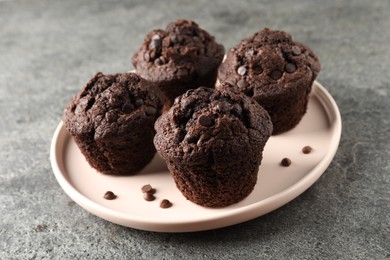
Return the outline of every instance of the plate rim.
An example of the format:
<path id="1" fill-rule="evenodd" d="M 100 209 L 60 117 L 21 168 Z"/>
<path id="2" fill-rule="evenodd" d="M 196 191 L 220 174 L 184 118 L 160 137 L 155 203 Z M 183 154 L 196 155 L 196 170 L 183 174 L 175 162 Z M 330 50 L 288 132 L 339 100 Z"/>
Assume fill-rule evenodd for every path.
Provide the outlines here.
<path id="1" fill-rule="evenodd" d="M 64 147 L 60 146 L 65 142 L 66 138 L 70 138 L 65 129 L 61 120 L 58 125 L 53 136 L 50 147 L 50 160 L 53 172 L 58 182 L 67 195 L 79 205 L 90 213 L 111 222 L 124 226 L 143 230 L 159 232 L 187 232 L 200 231 L 219 228 L 241 223 L 264 215 L 279 208 L 284 205 L 293 200 L 313 185 L 326 170 L 333 159 L 338 149 L 342 131 L 342 123 L 339 109 L 335 101 L 328 91 L 318 81 L 314 81 L 312 91 L 320 101 L 320 102 L 327 110 L 328 117 L 331 112 L 331 129 L 332 133 L 329 147 L 336 147 L 327 152 L 318 164 L 307 174 L 297 182 L 283 190 L 271 196 L 254 203 L 222 212 L 218 212 L 214 215 L 200 218 L 196 221 L 192 220 L 172 220 L 168 219 L 158 220 L 154 218 L 148 218 L 131 215 L 108 208 L 90 199 L 85 196 L 69 183 L 61 169 L 58 151 Z M 257 212 L 261 210 L 261 215 Z"/>

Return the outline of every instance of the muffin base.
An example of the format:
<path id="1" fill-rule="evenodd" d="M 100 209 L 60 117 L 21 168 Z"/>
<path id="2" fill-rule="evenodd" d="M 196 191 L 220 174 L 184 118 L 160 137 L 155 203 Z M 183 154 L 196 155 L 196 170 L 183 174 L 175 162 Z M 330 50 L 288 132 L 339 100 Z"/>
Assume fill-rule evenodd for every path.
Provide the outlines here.
<path id="1" fill-rule="evenodd" d="M 266 109 L 270 116 L 273 124 L 273 130 L 272 135 L 277 135 L 288 131 L 296 127 L 306 112 L 310 91 L 311 93 L 311 83 L 309 88 L 297 88 L 295 92 L 290 92 L 289 95 L 281 95 L 274 97 L 271 99 L 267 98 L 263 98 L 254 96 L 253 98 L 261 105 Z"/>
<path id="2" fill-rule="evenodd" d="M 74 136 L 74 139 L 80 150 L 90 165 L 98 171 L 98 172 L 109 175 L 118 175 L 122 176 L 135 174 L 144 168 L 153 158 L 156 152 L 153 142 L 154 131 L 147 131 L 141 135 L 132 136 L 129 138 L 117 138 L 110 140 L 99 140 L 95 141 L 90 138 L 87 139 L 80 136 Z"/>
<path id="3" fill-rule="evenodd" d="M 169 170 L 172 175 L 176 185 L 185 198 L 201 206 L 214 208 L 225 207 L 238 202 L 247 197 L 253 190 L 256 184 L 259 165 L 257 162 L 243 161 L 233 165 L 216 167 L 216 166 L 191 165 L 180 163 L 169 160 L 167 164 Z"/>

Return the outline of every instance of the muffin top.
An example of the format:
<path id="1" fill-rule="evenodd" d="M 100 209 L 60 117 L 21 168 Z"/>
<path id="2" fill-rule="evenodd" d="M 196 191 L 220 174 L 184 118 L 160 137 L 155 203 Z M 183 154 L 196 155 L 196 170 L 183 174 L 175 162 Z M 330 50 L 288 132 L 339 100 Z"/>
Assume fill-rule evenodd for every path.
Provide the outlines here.
<path id="1" fill-rule="evenodd" d="M 272 124 L 269 115 L 257 102 L 232 88 L 226 83 L 221 84 L 226 86 L 220 90 L 201 87 L 194 90 L 189 90 L 184 94 L 176 98 L 174 103 L 168 112 L 160 117 L 155 123 L 156 135 L 154 141 L 156 148 L 165 159 L 172 160 L 179 160 L 188 164 L 202 164 L 227 165 L 251 158 L 255 154 L 261 156 L 261 152 L 272 131 Z"/>
<path id="2" fill-rule="evenodd" d="M 95 139 L 108 138 L 115 138 L 119 135 L 127 134 L 134 131 L 134 127 L 149 125 L 153 126 L 155 119 L 160 115 L 163 102 L 162 94 L 158 88 L 153 84 L 143 79 L 135 73 L 129 73 L 109 75 L 105 75 L 99 72 L 95 75 L 77 95 L 71 100 L 65 109 L 63 119 L 66 129 L 73 135 L 85 135 Z"/>
<path id="3" fill-rule="evenodd" d="M 220 44 L 216 43 L 213 36 L 199 27 L 196 22 L 185 20 L 179 20 L 168 24 L 165 30 L 157 29 L 152 31 L 147 34 L 142 45 L 132 58 L 132 62 L 138 73 L 147 80 L 162 82 L 178 81 L 187 82 L 195 77 L 204 75 L 213 68 L 217 67 L 222 61 L 224 54 L 224 47 Z"/>
<path id="4" fill-rule="evenodd" d="M 266 28 L 243 40 L 236 46 L 229 51 L 226 59 L 219 69 L 218 77 L 222 81 L 226 81 L 236 86 L 242 92 L 249 96 L 261 98 L 276 95 L 290 91 L 294 91 L 300 87 L 306 87 L 312 83 L 320 71 L 320 63 L 318 58 L 311 49 L 298 42 L 294 42 L 288 33 L 281 31 L 274 31 Z"/>

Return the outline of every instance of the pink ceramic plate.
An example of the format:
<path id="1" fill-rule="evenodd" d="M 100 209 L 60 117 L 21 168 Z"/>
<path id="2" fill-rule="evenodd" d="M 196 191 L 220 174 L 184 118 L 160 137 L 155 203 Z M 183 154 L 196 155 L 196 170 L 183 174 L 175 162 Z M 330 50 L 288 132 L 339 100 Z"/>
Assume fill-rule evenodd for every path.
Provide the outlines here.
<path id="1" fill-rule="evenodd" d="M 185 199 L 176 187 L 162 159 L 157 154 L 151 163 L 137 176 L 117 177 L 102 175 L 90 167 L 74 142 L 64 128 L 62 122 L 58 125 L 52 141 L 50 158 L 54 173 L 59 183 L 69 197 L 89 212 L 109 221 L 125 226 L 144 230 L 164 232 L 181 232 L 198 231 L 218 228 L 243 222 L 261 216 L 282 206 L 295 198 L 311 186 L 325 171 L 335 155 L 341 137 L 341 118 L 337 105 L 331 96 L 319 83 L 315 82 L 311 93 L 307 112 L 297 127 L 290 131 L 283 134 L 271 137 L 265 147 L 262 164 L 259 169 L 257 185 L 252 193 L 244 200 L 236 204 L 221 209 L 212 209 L 199 206 Z M 146 184 L 151 184 L 157 191 L 155 201 L 148 202 L 143 199 L 141 187 Z M 172 208 L 163 209 L 158 206 L 162 199 L 169 199 L 173 204 Z M 107 200 L 102 197 L 109 189 L 119 196 L 114 200 Z M 285 157 L 291 158 L 292 163 L 291 167 L 282 167 L 279 163 Z M 302 148 L 307 145 L 313 147 L 313 151 L 308 154 L 302 154 Z"/>

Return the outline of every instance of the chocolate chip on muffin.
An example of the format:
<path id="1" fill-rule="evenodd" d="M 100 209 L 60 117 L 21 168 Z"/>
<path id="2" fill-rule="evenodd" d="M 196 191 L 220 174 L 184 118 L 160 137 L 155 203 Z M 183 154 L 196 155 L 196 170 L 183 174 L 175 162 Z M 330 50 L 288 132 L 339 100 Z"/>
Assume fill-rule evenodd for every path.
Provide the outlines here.
<path id="1" fill-rule="evenodd" d="M 226 83 L 222 83 L 225 87 L 220 90 L 201 87 L 194 90 L 190 90 L 176 99 L 170 110 L 159 118 L 155 123 L 156 134 L 154 141 L 157 150 L 165 161 L 173 177 L 177 187 L 188 200 L 206 207 L 223 207 L 240 201 L 251 193 L 257 181 L 258 168 L 262 159 L 262 153 L 264 146 L 272 132 L 272 125 L 269 115 L 257 102 L 234 89 Z"/>
<path id="2" fill-rule="evenodd" d="M 132 58 L 132 63 L 140 75 L 146 79 L 156 83 L 164 93 L 171 104 L 175 98 L 189 89 L 195 88 L 199 86 L 214 87 L 217 77 L 218 67 L 222 61 L 224 54 L 224 47 L 220 44 L 216 43 L 213 36 L 199 27 L 196 22 L 185 20 L 179 20 L 168 24 L 165 30 L 159 29 L 153 30 L 147 34 L 142 45 Z"/>
<path id="3" fill-rule="evenodd" d="M 271 117 L 274 127 L 273 134 L 279 134 L 287 131 L 293 128 L 298 124 L 305 113 L 307 108 L 308 98 L 312 85 L 320 70 L 320 63 L 318 58 L 311 49 L 301 43 L 293 41 L 291 37 L 288 33 L 281 31 L 273 31 L 266 28 L 243 40 L 236 46 L 229 51 L 226 59 L 219 69 L 218 78 L 222 81 L 226 81 L 233 85 L 240 91 L 253 98 L 266 109 Z"/>
<path id="4" fill-rule="evenodd" d="M 110 75 L 105 75 L 98 72 L 87 84 L 70 102 L 65 109 L 63 120 L 66 129 L 73 138 L 90 165 L 101 173 L 113 175 L 130 175 L 139 171 L 151 161 L 156 151 L 153 144 L 153 138 L 155 134 L 154 125 L 155 120 L 161 113 L 163 102 L 162 92 L 154 84 L 143 79 L 134 73 L 129 73 Z"/>

